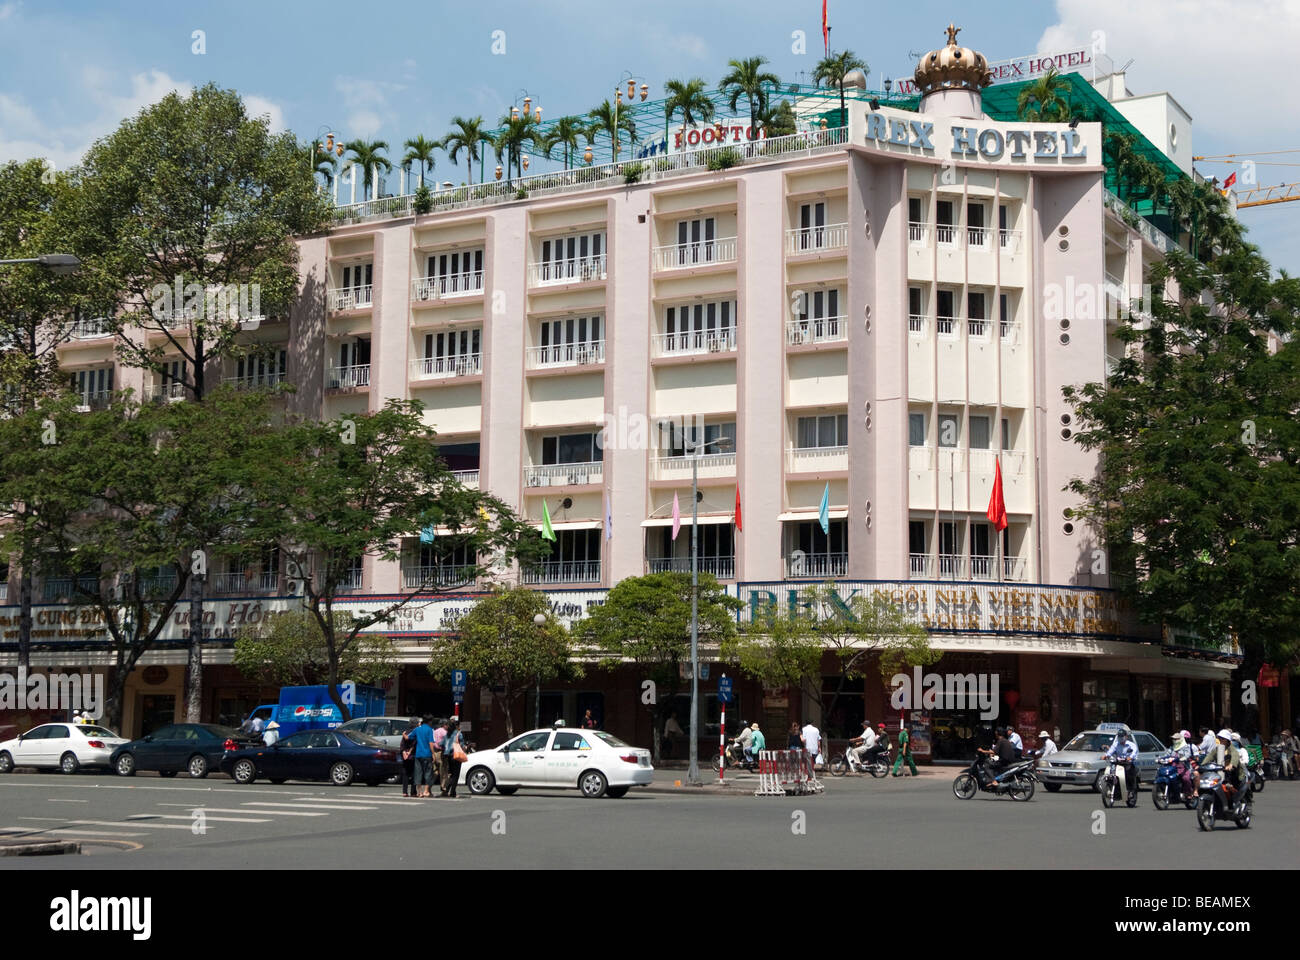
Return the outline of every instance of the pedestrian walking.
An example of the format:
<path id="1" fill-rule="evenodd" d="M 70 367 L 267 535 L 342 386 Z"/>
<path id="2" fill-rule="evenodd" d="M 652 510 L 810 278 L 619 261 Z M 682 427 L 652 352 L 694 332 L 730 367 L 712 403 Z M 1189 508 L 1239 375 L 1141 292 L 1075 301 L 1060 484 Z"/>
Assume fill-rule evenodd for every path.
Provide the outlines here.
<path id="1" fill-rule="evenodd" d="M 900 751 L 892 769 L 892 775 L 896 777 L 900 776 L 902 767 L 905 761 L 912 776 L 918 776 L 919 774 L 912 755 L 910 745 L 910 738 L 905 724 L 901 724 L 898 739 Z"/>
<path id="2" fill-rule="evenodd" d="M 401 777 L 403 797 L 415 796 L 417 792 L 414 780 L 416 762 L 415 757 L 416 742 L 414 732 L 422 722 L 420 718 L 412 718 L 403 734 L 399 744 L 402 766 Z"/>
<path id="3" fill-rule="evenodd" d="M 434 734 L 431 716 L 426 715 L 419 726 L 412 732 L 416 743 L 414 756 L 415 760 L 415 773 L 414 782 L 417 789 L 417 798 L 429 798 L 431 794 L 433 759 L 432 745 Z"/>
<path id="4" fill-rule="evenodd" d="M 582 729 L 587 729 L 594 730 L 598 729 L 597 723 L 592 714 L 591 708 L 585 711 L 581 726 Z"/>
<path id="5" fill-rule="evenodd" d="M 280 739 L 279 724 L 275 721 L 271 721 L 266 727 L 263 737 L 263 741 L 266 746 L 271 746 Z"/>
<path id="6" fill-rule="evenodd" d="M 457 799 L 456 790 L 462 763 L 467 759 L 464 737 L 460 730 L 459 718 L 451 718 L 447 724 L 447 732 L 443 748 L 443 771 L 441 795 L 450 799 Z"/>
<path id="7" fill-rule="evenodd" d="M 442 717 L 436 721 L 432 746 L 435 783 L 438 786 L 441 794 L 444 781 L 444 765 L 443 748 L 447 734 L 446 719 Z"/>
<path id="8" fill-rule="evenodd" d="M 821 732 L 815 724 L 810 721 L 802 728 L 802 735 L 804 747 L 810 758 L 810 763 L 815 764 L 821 761 Z"/>
<path id="9" fill-rule="evenodd" d="M 792 721 L 788 737 L 787 749 L 792 750 L 803 750 L 804 744 L 799 725 L 796 721 Z"/>

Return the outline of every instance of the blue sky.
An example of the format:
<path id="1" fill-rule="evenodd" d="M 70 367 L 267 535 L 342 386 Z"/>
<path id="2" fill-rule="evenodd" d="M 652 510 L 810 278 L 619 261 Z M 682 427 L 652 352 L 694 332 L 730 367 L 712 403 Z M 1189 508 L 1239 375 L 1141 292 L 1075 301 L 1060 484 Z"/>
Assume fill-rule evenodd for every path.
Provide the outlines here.
<path id="1" fill-rule="evenodd" d="M 239 90 L 256 110 L 308 140 L 324 125 L 345 136 L 386 139 L 398 154 L 401 141 L 417 134 L 440 138 L 455 113 L 495 120 L 526 90 L 548 118 L 586 111 L 606 97 L 626 70 L 649 83 L 652 98 L 661 96 L 664 79 L 701 76 L 714 85 L 731 57 L 765 54 L 781 77 L 794 81 L 821 56 L 820 0 L 750 0 L 743 4 L 697 0 L 615 3 L 585 0 L 401 4 L 282 0 L 204 2 L 0 0 L 0 160 L 43 155 L 66 167 L 97 137 L 169 90 L 213 82 Z M 1168 90 L 1192 114 L 1195 151 L 1200 155 L 1300 148 L 1300 118 L 1278 100 L 1262 62 L 1290 63 L 1290 45 L 1300 33 L 1300 1 L 1284 0 L 1242 4 L 1221 0 L 990 0 L 977 5 L 920 1 L 893 5 L 829 0 L 833 48 L 849 47 L 871 65 L 870 83 L 911 74 L 917 52 L 942 45 L 950 18 L 964 28 L 960 39 L 994 60 L 1082 47 L 1100 30 L 1116 63 L 1133 59 L 1127 82 L 1135 94 Z M 1299 202 L 1243 211 L 1242 220 L 1276 266 L 1294 273 L 1300 266 Z M 1260 184 L 1300 181 L 1300 153 L 1261 158 L 1297 166 L 1259 166 Z M 465 177 L 440 156 L 435 176 L 459 181 Z M 795 30 L 807 32 L 807 54 L 792 53 Z M 1202 173 L 1226 176 L 1229 165 L 1203 163 Z M 203 30 L 206 53 L 194 54 L 193 31 Z M 504 31 L 505 54 L 493 54 L 494 31 Z"/>

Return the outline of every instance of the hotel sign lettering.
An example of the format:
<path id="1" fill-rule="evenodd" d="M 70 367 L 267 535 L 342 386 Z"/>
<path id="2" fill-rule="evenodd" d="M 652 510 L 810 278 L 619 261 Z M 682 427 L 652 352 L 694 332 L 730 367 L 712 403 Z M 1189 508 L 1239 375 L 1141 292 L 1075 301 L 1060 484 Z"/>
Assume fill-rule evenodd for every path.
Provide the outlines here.
<path id="1" fill-rule="evenodd" d="M 886 108 L 876 110 L 854 111 L 850 119 L 852 143 L 905 156 L 983 164 L 1071 166 L 1087 162 L 1090 155 L 1097 156 L 1098 124 L 1085 124 L 1074 130 L 1063 124 L 1012 124 L 983 121 L 976 124 L 961 118 L 939 118 Z"/>

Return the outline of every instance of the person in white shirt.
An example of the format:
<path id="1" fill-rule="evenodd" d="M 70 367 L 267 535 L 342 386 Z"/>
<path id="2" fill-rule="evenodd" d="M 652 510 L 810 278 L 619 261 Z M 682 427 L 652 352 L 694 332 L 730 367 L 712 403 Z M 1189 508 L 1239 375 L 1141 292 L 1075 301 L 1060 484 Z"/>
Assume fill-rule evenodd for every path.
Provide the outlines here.
<path id="1" fill-rule="evenodd" d="M 264 744 L 269 747 L 280 739 L 279 726 L 277 722 L 273 721 L 266 726 L 263 736 Z"/>
<path id="2" fill-rule="evenodd" d="M 1217 745 L 1217 740 L 1214 731 L 1202 726 L 1201 731 L 1202 739 L 1197 746 L 1198 759 L 1207 762 L 1212 762 L 1204 759 L 1211 751 L 1216 749 Z"/>
<path id="3" fill-rule="evenodd" d="M 252 733 L 259 736 L 264 732 L 264 720 L 259 716 L 253 716 L 251 723 Z"/>
<path id="4" fill-rule="evenodd" d="M 819 762 L 820 756 L 821 732 L 810 720 L 802 729 L 802 736 L 807 754 L 812 758 L 814 763 Z"/>
<path id="5" fill-rule="evenodd" d="M 861 745 L 852 748 L 848 751 L 858 763 L 865 763 L 866 755 L 877 745 L 877 737 L 869 720 L 864 720 L 862 734 L 850 742 Z"/>
<path id="6" fill-rule="evenodd" d="M 1020 736 L 1012 727 L 1007 726 L 1007 736 L 1017 751 L 1017 757 L 1023 756 L 1023 741 Z"/>
<path id="7" fill-rule="evenodd" d="M 1040 742 L 1042 751 L 1041 757 L 1047 757 L 1060 751 L 1050 736 L 1047 731 L 1040 731 L 1038 738 Z"/>
<path id="8" fill-rule="evenodd" d="M 742 729 L 737 739 L 746 760 L 752 759 L 751 750 L 751 746 L 753 738 L 753 729 L 742 722 Z"/>

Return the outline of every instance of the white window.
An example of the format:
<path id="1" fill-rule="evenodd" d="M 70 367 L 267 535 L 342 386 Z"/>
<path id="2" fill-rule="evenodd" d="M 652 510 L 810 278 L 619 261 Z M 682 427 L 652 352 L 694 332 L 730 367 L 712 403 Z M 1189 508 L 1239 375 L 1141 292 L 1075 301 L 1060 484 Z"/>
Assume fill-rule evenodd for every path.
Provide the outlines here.
<path id="1" fill-rule="evenodd" d="M 982 292 L 970 291 L 968 295 L 968 334 L 972 337 L 983 337 L 987 336 L 988 329 L 986 307 L 986 295 Z"/>
<path id="2" fill-rule="evenodd" d="M 246 356 L 235 358 L 235 378 L 241 384 L 254 386 L 275 384 L 285 380 L 287 369 L 287 351 L 282 348 L 269 355 Z"/>
<path id="3" fill-rule="evenodd" d="M 667 307 L 665 311 L 664 336 L 664 352 L 670 353 L 697 350 L 731 349 L 735 344 L 736 320 L 736 305 L 734 301 L 720 301 Z"/>
<path id="4" fill-rule="evenodd" d="M 113 390 L 114 368 L 109 366 L 105 367 L 77 371 L 71 375 L 71 389 L 79 398 L 82 406 L 104 405 Z"/>
<path id="5" fill-rule="evenodd" d="M 847 414 L 830 414 L 798 418 L 796 424 L 796 447 L 800 449 L 847 446 L 848 442 L 847 421 Z"/>
<path id="6" fill-rule="evenodd" d="M 573 464 L 599 462 L 603 461 L 603 450 L 598 433 L 579 433 L 573 434 L 546 436 L 542 438 L 542 465 Z"/>
<path id="7" fill-rule="evenodd" d="M 370 291 L 372 287 L 373 275 L 373 263 L 343 266 L 342 271 L 342 288 L 352 291 L 356 303 L 370 303 Z"/>
<path id="8" fill-rule="evenodd" d="M 476 292 L 483 290 L 483 273 L 484 249 L 479 249 L 447 251 L 428 255 L 426 265 L 426 279 L 432 282 L 433 289 L 439 295 Z"/>
<path id="9" fill-rule="evenodd" d="M 909 333 L 924 333 L 925 327 L 925 316 L 923 290 L 919 287 L 908 287 L 908 317 Z"/>
<path id="10" fill-rule="evenodd" d="M 909 446 L 924 446 L 926 439 L 926 419 L 924 413 L 917 412 L 915 413 L 909 413 Z"/>
<path id="11" fill-rule="evenodd" d="M 541 240 L 541 263 L 539 281 L 544 282 L 580 282 L 585 280 L 598 279 L 604 276 L 605 233 L 595 232 L 548 238 Z"/>
<path id="12" fill-rule="evenodd" d="M 481 328 L 471 328 L 446 330 L 435 333 L 426 333 L 424 337 L 421 373 L 427 376 L 439 374 L 456 375 L 468 375 L 481 372 Z"/>
<path id="13" fill-rule="evenodd" d="M 659 425 L 659 443 L 660 455 L 666 457 L 682 457 L 695 454 L 694 445 L 702 442 L 703 446 L 698 452 L 702 455 L 736 452 L 736 425 L 735 421 L 702 425 L 663 420 Z"/>
<path id="14" fill-rule="evenodd" d="M 816 202 L 799 205 L 799 224 L 798 245 L 797 249 L 802 250 L 818 249 L 826 246 L 826 202 Z"/>
<path id="15" fill-rule="evenodd" d="M 971 449 L 989 449 L 991 440 L 990 431 L 990 417 L 981 415 L 971 415 L 969 419 L 969 445 Z"/>
<path id="16" fill-rule="evenodd" d="M 689 264 L 712 262 L 716 257 L 716 223 L 713 217 L 679 221 L 677 225 L 677 265 L 681 266 Z"/>

